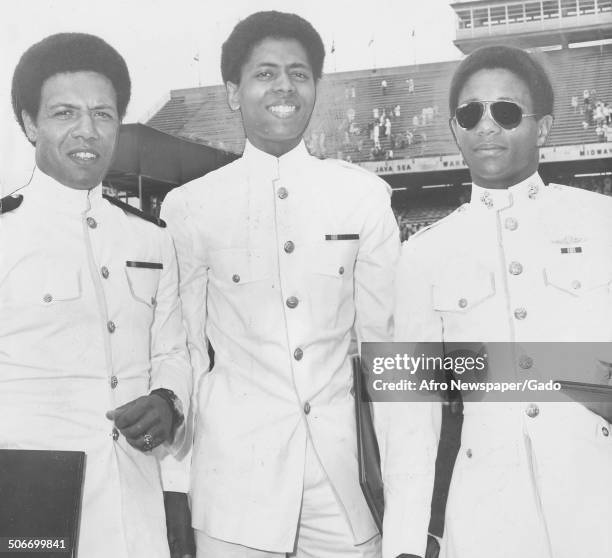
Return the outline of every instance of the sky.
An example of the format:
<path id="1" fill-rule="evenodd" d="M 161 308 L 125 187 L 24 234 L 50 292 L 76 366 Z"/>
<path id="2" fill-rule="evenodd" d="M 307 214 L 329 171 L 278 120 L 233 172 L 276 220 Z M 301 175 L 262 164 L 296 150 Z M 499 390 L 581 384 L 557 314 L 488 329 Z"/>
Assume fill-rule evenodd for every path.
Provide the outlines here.
<path id="1" fill-rule="evenodd" d="M 10 99 L 12 73 L 22 53 L 32 44 L 53 33 L 75 31 L 96 34 L 114 46 L 126 60 L 132 78 L 132 97 L 124 122 L 144 121 L 163 105 L 172 89 L 221 84 L 219 64 L 221 46 L 237 22 L 255 11 L 273 9 L 296 13 L 309 20 L 322 36 L 327 52 L 324 72 L 342 71 L 414 64 L 456 59 L 462 56 L 452 42 L 455 35 L 455 16 L 448 0 L 139 0 L 105 0 L 96 4 L 66 0 L 16 0 L 3 3 L 0 27 L 0 149 L 2 160 L 0 167 L 0 191 L 6 194 L 27 182 L 34 164 L 33 150 L 14 119 Z"/>

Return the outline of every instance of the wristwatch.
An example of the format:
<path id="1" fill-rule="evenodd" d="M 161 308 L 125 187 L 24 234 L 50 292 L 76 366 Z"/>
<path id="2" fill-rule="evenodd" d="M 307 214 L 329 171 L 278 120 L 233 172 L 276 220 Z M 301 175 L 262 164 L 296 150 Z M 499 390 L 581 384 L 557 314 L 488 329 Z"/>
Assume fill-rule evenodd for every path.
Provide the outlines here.
<path id="1" fill-rule="evenodd" d="M 151 391 L 151 393 L 159 396 L 167 402 L 172 412 L 172 424 L 171 431 L 173 436 L 178 427 L 184 422 L 184 416 L 181 403 L 177 396 L 171 390 L 164 388 L 159 388 Z"/>

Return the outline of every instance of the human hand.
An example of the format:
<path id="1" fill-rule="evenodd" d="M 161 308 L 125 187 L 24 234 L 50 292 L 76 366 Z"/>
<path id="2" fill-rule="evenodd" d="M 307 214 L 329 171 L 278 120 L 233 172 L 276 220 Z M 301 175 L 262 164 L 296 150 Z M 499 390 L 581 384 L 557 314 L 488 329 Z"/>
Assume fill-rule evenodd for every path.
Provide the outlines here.
<path id="1" fill-rule="evenodd" d="M 172 438 L 172 411 L 168 403 L 161 397 L 155 394 L 140 397 L 106 413 L 107 418 L 114 421 L 116 427 L 125 437 L 129 444 L 143 452 L 148 451 Z"/>

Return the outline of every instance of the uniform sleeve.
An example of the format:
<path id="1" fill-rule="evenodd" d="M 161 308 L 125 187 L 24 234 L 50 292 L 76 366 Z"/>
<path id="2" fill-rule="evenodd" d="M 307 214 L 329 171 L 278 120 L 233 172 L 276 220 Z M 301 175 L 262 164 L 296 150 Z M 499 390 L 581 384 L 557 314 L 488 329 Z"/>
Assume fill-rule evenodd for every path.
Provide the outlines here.
<path id="1" fill-rule="evenodd" d="M 185 193 L 175 189 L 167 195 L 162 206 L 161 215 L 166 222 L 175 245 L 178 264 L 178 284 L 184 324 L 187 336 L 187 343 L 192 369 L 194 390 L 189 413 L 185 415 L 185 442 L 182 453 L 176 457 L 168 456 L 162 461 L 162 479 L 165 491 L 188 492 L 193 438 L 197 405 L 197 387 L 201 378 L 210 369 L 205 330 L 206 324 L 206 308 L 208 269 L 201 241 L 189 211 Z"/>
<path id="2" fill-rule="evenodd" d="M 355 266 L 355 301 L 356 311 L 355 326 L 358 343 L 391 341 L 393 334 L 393 289 L 395 269 L 400 247 L 398 226 L 391 208 L 387 184 L 377 184 L 370 199 L 364 200 L 368 212 L 360 234 L 360 245 Z"/>
<path id="3" fill-rule="evenodd" d="M 377 403 L 375 407 L 376 425 L 380 448 L 385 500 L 385 511 L 383 529 L 383 558 L 394 558 L 402 553 L 425 556 L 439 434 L 441 418 L 441 407 L 439 403 L 419 402 L 394 402 L 390 403 Z M 404 244 L 396 274 L 394 315 L 395 329 L 394 339 L 398 342 L 416 343 L 422 341 L 441 341 L 441 331 L 439 319 L 431 309 L 430 298 L 430 286 L 421 261 L 410 245 Z"/>
<path id="4" fill-rule="evenodd" d="M 150 390 L 165 388 L 174 392 L 180 402 L 184 414 L 188 415 L 192 394 L 192 374 L 187 351 L 185 330 L 182 321 L 181 308 L 178 293 L 178 276 L 177 263 L 171 238 L 167 232 L 160 230 L 158 239 L 161 244 L 163 266 L 156 296 L 155 312 L 151 333 L 151 375 Z M 175 435 L 169 450 L 176 454 L 184 444 L 185 432 L 184 425 L 180 426 Z"/>

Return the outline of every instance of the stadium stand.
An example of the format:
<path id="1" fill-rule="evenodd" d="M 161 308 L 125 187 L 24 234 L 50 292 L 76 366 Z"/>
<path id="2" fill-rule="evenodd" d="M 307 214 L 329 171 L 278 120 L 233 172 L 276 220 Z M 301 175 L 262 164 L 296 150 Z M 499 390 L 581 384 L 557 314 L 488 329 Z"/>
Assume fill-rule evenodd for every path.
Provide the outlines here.
<path id="1" fill-rule="evenodd" d="M 457 150 L 448 127 L 447 93 L 451 76 L 457 61 L 421 65 L 328 74 L 322 80 L 317 107 L 306 135 L 311 152 L 321 157 L 338 157 L 357 162 L 389 157 L 388 151 L 393 150 L 393 159 L 457 154 Z M 560 145 L 598 142 L 592 124 L 585 130 L 582 123 L 584 115 L 571 107 L 571 97 L 578 96 L 582 109 L 583 89 L 595 90 L 598 99 L 612 103 L 612 45 L 557 50 L 541 54 L 556 86 L 555 123 L 548 145 Z M 218 148 L 239 153 L 243 149 L 244 137 L 239 118 L 227 107 L 223 85 L 172 91 L 171 98 L 147 124 L 163 131 Z M 390 116 L 392 138 L 380 136 L 381 153 L 378 158 L 372 153 L 375 145 L 368 128 L 374 123 L 373 108 Z M 433 118 L 423 121 L 423 109 L 433 109 Z M 354 132 L 350 130 L 349 111 L 354 111 Z M 388 83 L 387 92 L 383 95 L 380 84 L 384 78 Z M 414 93 L 409 93 L 408 79 L 414 81 Z M 399 104 L 401 116 L 395 116 L 393 108 Z M 412 142 L 407 141 L 406 131 L 412 133 Z M 413 122 L 416 115 L 419 121 L 418 126 Z M 353 87 L 355 96 L 350 95 Z"/>

